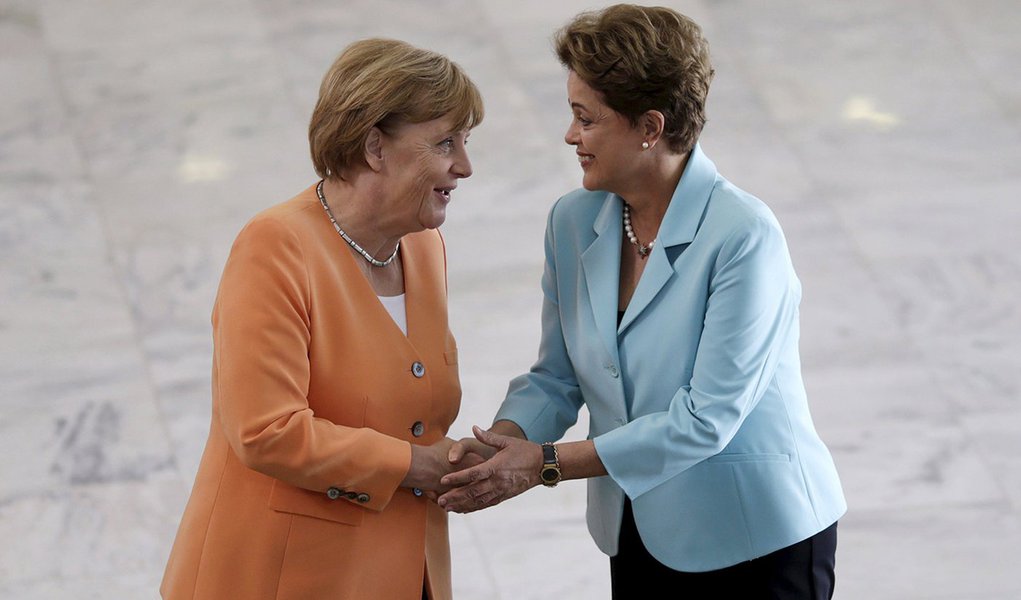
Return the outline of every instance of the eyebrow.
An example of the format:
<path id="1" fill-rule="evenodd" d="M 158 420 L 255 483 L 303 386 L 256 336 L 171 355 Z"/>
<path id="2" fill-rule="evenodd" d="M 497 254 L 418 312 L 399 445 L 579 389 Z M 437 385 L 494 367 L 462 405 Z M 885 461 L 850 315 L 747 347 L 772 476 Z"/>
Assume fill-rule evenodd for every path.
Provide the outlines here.
<path id="1" fill-rule="evenodd" d="M 579 108 L 584 110 L 588 110 L 588 108 L 584 105 L 578 102 L 570 102 L 569 105 L 573 108 Z"/>
<path id="2" fill-rule="evenodd" d="M 437 134 L 436 137 L 440 142 L 448 138 L 455 137 L 459 134 L 463 132 L 466 139 L 471 136 L 470 130 L 454 130 L 452 131 L 448 131 L 444 133 Z"/>

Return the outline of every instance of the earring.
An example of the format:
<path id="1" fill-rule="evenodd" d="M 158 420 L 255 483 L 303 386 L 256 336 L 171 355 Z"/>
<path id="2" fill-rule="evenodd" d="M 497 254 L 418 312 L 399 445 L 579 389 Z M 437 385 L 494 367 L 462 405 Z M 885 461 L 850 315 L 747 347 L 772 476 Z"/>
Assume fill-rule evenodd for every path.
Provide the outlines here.
<path id="1" fill-rule="evenodd" d="M 650 145 L 648 141 L 643 141 L 642 146 L 643 150 L 646 150 L 650 148 Z"/>

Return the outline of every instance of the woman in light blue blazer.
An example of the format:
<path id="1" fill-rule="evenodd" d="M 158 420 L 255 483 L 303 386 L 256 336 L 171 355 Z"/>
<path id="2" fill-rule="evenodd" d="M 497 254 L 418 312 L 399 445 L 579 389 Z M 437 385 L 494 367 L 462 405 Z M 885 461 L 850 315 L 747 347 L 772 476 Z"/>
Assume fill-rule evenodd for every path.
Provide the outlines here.
<path id="1" fill-rule="evenodd" d="M 468 451 L 489 457 L 487 463 L 444 477 L 443 484 L 460 486 L 438 499 L 446 509 L 465 513 L 492 505 L 540 484 L 553 487 L 560 479 L 589 478 L 587 525 L 598 547 L 610 556 L 613 598 L 633 597 L 637 586 L 660 582 L 684 598 L 830 598 L 833 590 L 837 519 L 847 510 L 832 458 L 813 427 L 802 381 L 798 349 L 800 289 L 781 228 L 765 204 L 722 178 L 696 142 L 705 121 L 704 104 L 713 72 L 699 25 L 670 9 L 619 5 L 579 16 L 556 35 L 556 50 L 568 73 L 568 101 L 574 117 L 564 140 L 576 149 L 585 188 L 563 196 L 551 209 L 546 233 L 541 343 L 537 362 L 528 373 L 513 380 L 492 427 L 456 444 L 449 457 L 456 463 Z M 573 425 L 583 404 L 588 408 L 590 433 L 587 441 L 553 444 Z"/>

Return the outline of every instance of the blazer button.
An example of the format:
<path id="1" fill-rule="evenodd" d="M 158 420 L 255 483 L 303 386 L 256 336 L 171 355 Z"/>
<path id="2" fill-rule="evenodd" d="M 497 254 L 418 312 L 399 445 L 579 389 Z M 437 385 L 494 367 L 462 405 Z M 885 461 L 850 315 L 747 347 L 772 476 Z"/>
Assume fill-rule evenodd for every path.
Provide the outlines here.
<path id="1" fill-rule="evenodd" d="M 415 361 L 412 366 L 412 373 L 416 378 L 420 378 L 424 377 L 425 373 L 425 367 L 421 362 Z"/>
<path id="2" fill-rule="evenodd" d="M 416 421 L 412 426 L 411 431 L 414 437 L 420 437 L 424 434 L 425 428 L 424 424 L 420 421 Z"/>
<path id="3" fill-rule="evenodd" d="M 330 487 L 326 493 L 329 499 L 334 500 L 340 498 L 343 493 L 341 489 L 334 487 Z"/>
<path id="4" fill-rule="evenodd" d="M 423 495 L 423 491 L 419 488 L 415 487 L 411 489 L 413 493 L 416 497 L 420 497 Z"/>
<path id="5" fill-rule="evenodd" d="M 618 378 L 619 376 L 619 371 L 618 369 L 615 365 L 611 364 L 606 367 L 609 372 L 610 376 L 614 378 Z"/>
<path id="6" fill-rule="evenodd" d="M 365 493 L 359 493 L 357 496 L 357 501 L 360 503 L 367 503 L 370 499 L 370 498 L 369 494 Z"/>

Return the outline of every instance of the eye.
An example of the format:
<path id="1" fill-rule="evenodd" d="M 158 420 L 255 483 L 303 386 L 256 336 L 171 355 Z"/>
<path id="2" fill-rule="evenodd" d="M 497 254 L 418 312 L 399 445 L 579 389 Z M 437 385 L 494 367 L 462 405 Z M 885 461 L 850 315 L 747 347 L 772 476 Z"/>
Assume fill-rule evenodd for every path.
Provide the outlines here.
<path id="1" fill-rule="evenodd" d="M 586 127 L 592 124 L 592 121 L 583 117 L 579 115 L 575 115 L 575 120 L 579 123 L 584 127 Z"/>
<path id="2" fill-rule="evenodd" d="M 439 147 L 445 152 L 449 152 L 453 150 L 455 145 L 455 141 L 452 137 L 443 140 L 439 143 Z"/>

